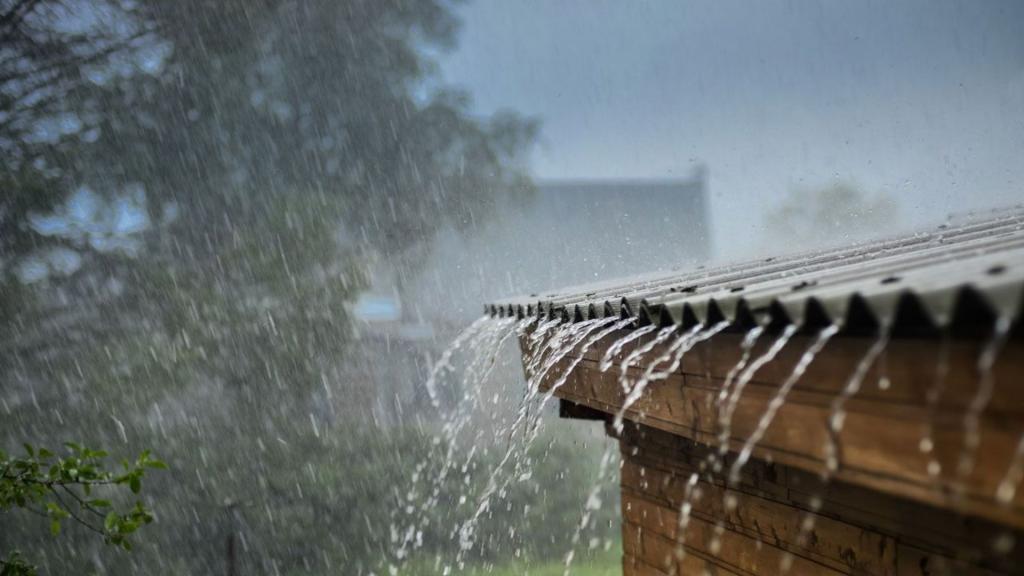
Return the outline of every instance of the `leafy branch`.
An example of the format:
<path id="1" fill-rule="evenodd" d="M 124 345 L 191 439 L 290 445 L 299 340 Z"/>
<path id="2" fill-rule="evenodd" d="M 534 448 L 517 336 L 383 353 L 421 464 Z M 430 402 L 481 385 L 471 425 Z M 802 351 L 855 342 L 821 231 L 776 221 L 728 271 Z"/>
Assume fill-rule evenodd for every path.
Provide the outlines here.
<path id="1" fill-rule="evenodd" d="M 139 494 L 145 472 L 151 469 L 166 469 L 166 463 L 152 457 L 149 451 L 143 451 L 133 463 L 122 459 L 122 470 L 116 472 L 105 467 L 106 451 L 93 450 L 71 442 L 65 444 L 67 455 L 59 456 L 45 448 L 37 448 L 25 443 L 25 456 L 12 458 L 0 450 L 0 512 L 22 509 L 49 520 L 51 535 L 60 535 L 63 523 L 69 519 L 102 537 L 105 543 L 131 550 L 130 537 L 138 528 L 153 521 L 153 513 L 137 501 L 131 508 L 120 509 L 107 499 L 94 497 L 94 490 L 125 486 L 134 494 Z M 15 551 L 5 559 L 0 559 L 0 576 L 18 576 L 35 574 L 35 569 Z"/>

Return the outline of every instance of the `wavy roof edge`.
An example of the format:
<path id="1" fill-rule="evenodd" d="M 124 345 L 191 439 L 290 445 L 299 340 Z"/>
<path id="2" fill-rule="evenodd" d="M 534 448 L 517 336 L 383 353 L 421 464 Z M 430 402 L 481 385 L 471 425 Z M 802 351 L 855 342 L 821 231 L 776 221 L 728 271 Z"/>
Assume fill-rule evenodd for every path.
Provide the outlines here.
<path id="1" fill-rule="evenodd" d="M 877 331 L 880 327 L 907 332 L 934 331 L 949 327 L 990 326 L 999 318 L 1006 318 L 1017 324 L 1024 305 L 1024 211 L 1020 207 L 926 231 L 869 243 L 680 272 L 656 273 L 498 301 L 485 306 L 485 313 L 495 316 L 560 316 L 571 322 L 610 317 L 637 318 L 639 324 L 681 325 L 687 328 L 700 324 L 708 326 L 724 322 L 742 327 L 796 325 L 805 329 L 837 324 L 845 331 Z"/>

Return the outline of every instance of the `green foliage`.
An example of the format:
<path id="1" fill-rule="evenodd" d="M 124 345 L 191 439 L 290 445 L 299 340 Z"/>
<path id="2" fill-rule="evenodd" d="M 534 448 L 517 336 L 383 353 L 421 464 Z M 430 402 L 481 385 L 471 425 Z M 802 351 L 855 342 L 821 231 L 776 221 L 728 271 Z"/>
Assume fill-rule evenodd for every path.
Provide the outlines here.
<path id="1" fill-rule="evenodd" d="M 22 509 L 48 519 L 51 536 L 59 536 L 63 523 L 69 519 L 102 537 L 105 543 L 131 550 L 131 535 L 141 527 L 154 521 L 152 513 L 139 501 L 129 508 L 117 507 L 108 499 L 94 497 L 94 492 L 120 486 L 126 487 L 134 494 L 140 493 L 142 480 L 147 470 L 168 468 L 165 463 L 152 457 L 148 451 L 143 451 L 133 463 L 123 459 L 120 471 L 108 470 L 104 465 L 108 454 L 101 450 L 93 450 L 69 441 L 65 446 L 67 455 L 59 456 L 48 449 L 24 444 L 25 456 L 13 458 L 0 450 L 0 512 Z M 33 574 L 35 570 L 14 551 L 3 563 L 3 574 Z"/>
<path id="2" fill-rule="evenodd" d="M 564 576 L 566 567 L 563 560 L 555 559 L 531 559 L 503 560 L 470 567 L 463 573 L 467 576 Z M 606 550 L 600 550 L 579 555 L 572 565 L 571 574 L 575 576 L 620 576 L 622 572 L 622 554 L 620 546 L 613 546 Z M 439 573 L 431 561 L 411 564 L 405 574 L 409 576 L 433 576 Z"/>
<path id="3" fill-rule="evenodd" d="M 26 562 L 18 551 L 12 551 L 5 560 L 0 557 L 0 576 L 34 576 L 36 572 L 35 568 L 30 564 Z"/>

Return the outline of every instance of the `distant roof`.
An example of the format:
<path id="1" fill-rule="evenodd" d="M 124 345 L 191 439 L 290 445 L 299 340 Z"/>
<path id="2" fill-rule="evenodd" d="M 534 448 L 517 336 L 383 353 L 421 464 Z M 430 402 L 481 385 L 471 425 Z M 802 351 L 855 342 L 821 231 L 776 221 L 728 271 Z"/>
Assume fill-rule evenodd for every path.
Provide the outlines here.
<path id="1" fill-rule="evenodd" d="M 695 325 L 711 325 L 726 321 L 737 326 L 796 324 L 808 329 L 834 323 L 849 331 L 869 331 L 888 324 L 898 331 L 917 332 L 936 330 L 952 325 L 989 325 L 1000 316 L 1019 318 L 1024 284 L 1024 209 L 1017 208 L 940 226 L 930 231 L 840 248 L 776 257 L 685 272 L 663 272 L 503 300 L 486 306 L 486 313 L 501 316 L 561 315 L 572 322 L 609 316 L 637 318 L 639 323 Z"/>

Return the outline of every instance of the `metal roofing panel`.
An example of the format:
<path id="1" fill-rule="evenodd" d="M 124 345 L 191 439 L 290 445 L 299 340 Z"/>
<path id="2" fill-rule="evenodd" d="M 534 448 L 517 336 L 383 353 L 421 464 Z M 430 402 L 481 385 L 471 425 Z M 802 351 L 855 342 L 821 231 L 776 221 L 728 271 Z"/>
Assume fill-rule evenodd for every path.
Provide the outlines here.
<path id="1" fill-rule="evenodd" d="M 572 320 L 611 316 L 637 316 L 641 323 L 709 324 L 724 320 L 737 324 L 795 324 L 806 326 L 834 323 L 848 328 L 853 324 L 897 327 L 902 324 L 924 324 L 938 329 L 965 317 L 957 312 L 970 307 L 977 322 L 1000 316 L 1019 318 L 1024 288 L 1024 210 L 1015 209 L 914 234 L 864 244 L 693 270 L 654 273 L 499 301 L 486 307 L 489 314 L 505 316 L 562 315 Z"/>

